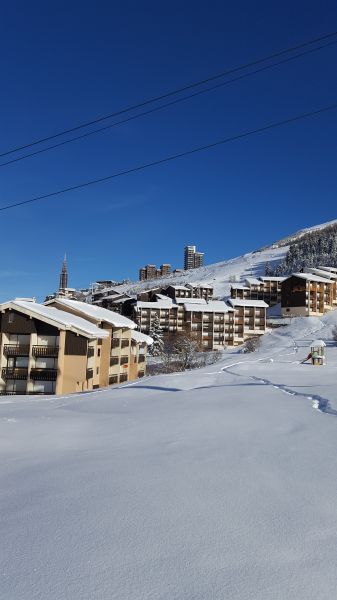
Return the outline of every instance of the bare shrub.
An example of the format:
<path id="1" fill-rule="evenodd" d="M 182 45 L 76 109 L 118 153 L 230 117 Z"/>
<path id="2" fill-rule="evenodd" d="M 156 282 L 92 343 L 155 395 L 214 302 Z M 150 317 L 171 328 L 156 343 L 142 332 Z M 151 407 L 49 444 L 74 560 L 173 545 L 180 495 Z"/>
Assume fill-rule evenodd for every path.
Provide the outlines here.
<path id="1" fill-rule="evenodd" d="M 250 338 L 245 342 L 245 343 L 242 350 L 243 353 L 249 353 L 254 352 L 259 348 L 261 340 L 259 336 L 254 336 Z"/>

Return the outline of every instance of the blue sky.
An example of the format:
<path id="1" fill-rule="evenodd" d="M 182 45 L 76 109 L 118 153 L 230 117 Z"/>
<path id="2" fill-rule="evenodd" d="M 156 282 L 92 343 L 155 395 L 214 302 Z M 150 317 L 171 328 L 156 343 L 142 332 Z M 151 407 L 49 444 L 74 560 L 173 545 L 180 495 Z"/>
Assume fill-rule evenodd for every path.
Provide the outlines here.
<path id="1" fill-rule="evenodd" d="M 206 263 L 216 262 L 258 248 L 300 228 L 336 218 L 336 157 L 337 111 L 236 142 L 162 166 L 34 204 L 1 213 L 2 260 L 0 268 L 0 301 L 16 296 L 36 295 L 39 299 L 56 289 L 63 256 L 67 251 L 71 286 L 82 287 L 99 278 L 136 278 L 142 264 L 167 262 L 181 267 L 184 244 L 196 244 L 205 254 Z M 29 2 L 17 1 L 3 5 L 0 29 L 1 59 L 1 129 L 0 152 L 122 108 L 126 106 L 337 29 L 337 7 L 335 1 L 285 1 L 281 3 L 266 1 L 159 1 Z M 106 175 L 318 108 L 337 102 L 336 45 L 170 108 L 41 155 L 1 168 L 1 206 Z"/>

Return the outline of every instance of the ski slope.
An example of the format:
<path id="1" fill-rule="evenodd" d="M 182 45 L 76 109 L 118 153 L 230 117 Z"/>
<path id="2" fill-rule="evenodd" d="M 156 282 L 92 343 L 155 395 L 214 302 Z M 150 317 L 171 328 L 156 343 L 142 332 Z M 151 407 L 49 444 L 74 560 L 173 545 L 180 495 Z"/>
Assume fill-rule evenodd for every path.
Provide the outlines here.
<path id="1" fill-rule="evenodd" d="M 1 589 L 4 600 L 259 600 L 332 600 L 336 594 L 337 526 L 337 417 L 337 392 L 336 388 L 337 346 L 331 339 L 332 328 L 337 322 L 337 312 L 321 318 L 295 319 L 290 326 L 264 336 L 260 350 L 247 356 L 236 350 L 225 352 L 221 362 L 197 371 L 149 378 L 117 388 L 64 397 L 4 397 L 0 398 Z M 319 367 L 298 364 L 307 355 L 311 340 L 319 337 L 327 341 L 327 366 Z"/>

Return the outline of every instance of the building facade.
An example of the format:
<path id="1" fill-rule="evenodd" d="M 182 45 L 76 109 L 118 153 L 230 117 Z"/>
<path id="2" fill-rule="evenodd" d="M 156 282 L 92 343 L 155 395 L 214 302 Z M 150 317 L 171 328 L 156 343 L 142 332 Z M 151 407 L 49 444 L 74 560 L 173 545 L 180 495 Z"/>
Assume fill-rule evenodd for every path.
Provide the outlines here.
<path id="1" fill-rule="evenodd" d="M 87 304 L 62 298 L 52 300 L 48 306 L 25 300 L 14 300 L 0 305 L 0 324 L 1 334 L 0 357 L 0 394 L 61 394 L 85 391 L 127 381 L 139 374 L 145 375 L 146 369 L 146 352 L 144 345 L 150 343 L 150 339 L 134 340 L 132 334 L 135 324 L 124 317 L 116 315 L 120 320 L 113 325 L 111 320 L 113 313 L 105 311 L 110 316 L 102 315 L 100 319 L 92 317 L 83 307 L 97 308 Z M 139 358 L 142 366 L 137 363 Z"/>
<path id="2" fill-rule="evenodd" d="M 204 262 L 204 253 L 196 251 L 196 245 L 189 245 L 184 247 L 184 270 L 188 270 L 196 268 L 203 266 Z"/>
<path id="3" fill-rule="evenodd" d="M 286 317 L 305 316 L 319 316 L 336 307 L 336 283 L 334 279 L 330 279 L 309 272 L 307 273 L 296 273 L 284 280 L 282 284 L 281 305 L 282 316 Z"/>

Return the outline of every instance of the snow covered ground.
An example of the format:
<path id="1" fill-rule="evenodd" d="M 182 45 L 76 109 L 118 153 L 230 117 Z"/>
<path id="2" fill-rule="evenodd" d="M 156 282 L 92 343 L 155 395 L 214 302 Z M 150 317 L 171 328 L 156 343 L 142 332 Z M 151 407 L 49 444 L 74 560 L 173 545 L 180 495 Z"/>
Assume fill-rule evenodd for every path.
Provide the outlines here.
<path id="1" fill-rule="evenodd" d="M 284 259 L 288 250 L 288 246 L 284 245 L 281 247 L 274 245 L 262 250 L 248 253 L 242 256 L 183 272 L 176 275 L 171 275 L 155 280 L 126 284 L 117 287 L 118 291 L 133 294 L 137 293 L 155 286 L 165 286 L 177 284 L 195 283 L 196 284 L 201 283 L 214 286 L 214 294 L 220 298 L 229 296 L 231 281 L 235 281 L 239 282 L 249 276 L 259 277 L 265 275 L 265 267 L 268 262 L 272 268 L 276 267 L 279 262 Z"/>
<path id="2" fill-rule="evenodd" d="M 337 321 L 337 312 L 321 318 L 304 318 L 264 336 L 260 350 L 247 356 L 236 351 L 225 352 L 223 361 L 199 371 L 149 378 L 115 389 L 65 397 L 4 397 L 0 398 L 1 596 L 4 600 L 240 600 L 331 600 L 336 597 L 337 527 L 337 392 L 336 387 L 337 347 L 331 340 L 332 327 Z M 311 341 L 318 337 L 327 340 L 327 365 L 321 368 L 298 364 L 307 355 Z"/>

